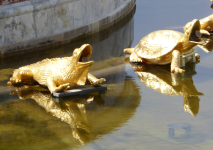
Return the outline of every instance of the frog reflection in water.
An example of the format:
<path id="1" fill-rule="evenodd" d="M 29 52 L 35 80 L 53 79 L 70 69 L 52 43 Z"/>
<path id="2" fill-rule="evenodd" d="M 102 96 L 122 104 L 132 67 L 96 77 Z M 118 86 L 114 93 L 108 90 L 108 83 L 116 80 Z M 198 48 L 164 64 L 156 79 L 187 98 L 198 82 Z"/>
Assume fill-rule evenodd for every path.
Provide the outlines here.
<path id="1" fill-rule="evenodd" d="M 51 115 L 60 119 L 64 122 L 68 123 L 72 129 L 72 134 L 75 139 L 79 140 L 81 144 L 84 144 L 90 142 L 91 138 L 91 134 L 90 132 L 92 128 L 87 119 L 86 109 L 85 108 L 85 104 L 89 103 L 94 100 L 94 96 L 86 96 L 82 98 L 78 98 L 71 100 L 65 101 L 58 103 L 54 101 L 54 97 L 47 91 L 45 91 L 39 87 L 37 86 L 21 86 L 23 87 L 19 87 L 15 88 L 15 90 L 20 99 L 24 99 L 31 98 L 35 100 L 40 106 L 44 108 L 46 112 L 51 114 Z M 104 101 L 100 101 L 103 99 L 97 99 L 96 97 L 97 104 L 104 105 Z M 15 94 L 14 89 L 13 89 L 12 93 Z"/>
<path id="2" fill-rule="evenodd" d="M 196 74 L 195 70 L 194 72 L 195 64 L 187 64 L 186 69 L 185 75 L 181 76 L 181 74 L 172 73 L 171 75 L 169 66 L 154 66 L 145 64 L 141 65 L 130 64 L 135 69 L 134 71 L 138 76 L 141 81 L 142 82 L 148 87 L 153 89 L 163 94 L 171 96 L 182 96 L 183 98 L 184 107 L 185 111 L 188 111 L 192 116 L 196 116 L 198 114 L 199 108 L 199 102 L 200 100 L 198 96 L 200 96 L 204 94 L 199 92 L 198 92 L 193 82 L 192 75 Z"/>

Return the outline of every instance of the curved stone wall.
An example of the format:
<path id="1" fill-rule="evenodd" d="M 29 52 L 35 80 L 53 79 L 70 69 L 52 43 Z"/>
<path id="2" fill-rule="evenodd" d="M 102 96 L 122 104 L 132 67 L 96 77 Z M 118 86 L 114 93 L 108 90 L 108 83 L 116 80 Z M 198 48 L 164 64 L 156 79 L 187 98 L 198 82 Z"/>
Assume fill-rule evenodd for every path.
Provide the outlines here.
<path id="1" fill-rule="evenodd" d="M 135 4 L 135 0 L 50 0 L 46 1 L 42 0 L 30 0 L 32 1 L 27 1 L 10 5 L 0 6 L 0 47 L 1 57 L 12 55 L 16 54 L 16 52 L 20 53 L 35 50 L 67 43 L 71 41 L 99 31 L 110 26 L 119 20 L 127 14 L 132 9 Z"/>

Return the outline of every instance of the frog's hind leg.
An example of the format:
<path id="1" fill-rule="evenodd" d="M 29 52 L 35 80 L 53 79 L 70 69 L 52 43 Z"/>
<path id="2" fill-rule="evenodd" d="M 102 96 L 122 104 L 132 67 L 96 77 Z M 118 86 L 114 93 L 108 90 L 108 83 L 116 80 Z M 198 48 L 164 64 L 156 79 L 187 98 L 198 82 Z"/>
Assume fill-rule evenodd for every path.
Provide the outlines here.
<path id="1" fill-rule="evenodd" d="M 11 85 L 17 85 L 25 83 L 34 83 L 35 81 L 33 78 L 33 72 L 29 70 L 24 70 L 16 69 L 13 74 L 13 75 L 10 79 L 10 81 L 6 84 Z"/>
<path id="2" fill-rule="evenodd" d="M 48 77 L 46 83 L 47 81 L 47 86 L 51 93 L 55 93 L 63 91 L 65 91 L 70 88 L 71 85 L 68 83 L 63 83 L 63 79 L 62 81 L 61 76 L 56 76 L 52 77 Z M 74 86 L 75 85 L 71 86 L 74 87 Z"/>
<path id="3" fill-rule="evenodd" d="M 178 50 L 174 50 L 172 53 L 171 69 L 171 72 L 174 73 L 181 73 L 185 71 L 186 70 L 181 69 L 180 66 L 180 52 Z"/>
<path id="4" fill-rule="evenodd" d="M 91 85 L 96 86 L 97 86 L 102 83 L 106 81 L 106 79 L 104 78 L 97 79 L 96 77 L 89 73 L 88 72 L 87 79 L 87 80 Z"/>

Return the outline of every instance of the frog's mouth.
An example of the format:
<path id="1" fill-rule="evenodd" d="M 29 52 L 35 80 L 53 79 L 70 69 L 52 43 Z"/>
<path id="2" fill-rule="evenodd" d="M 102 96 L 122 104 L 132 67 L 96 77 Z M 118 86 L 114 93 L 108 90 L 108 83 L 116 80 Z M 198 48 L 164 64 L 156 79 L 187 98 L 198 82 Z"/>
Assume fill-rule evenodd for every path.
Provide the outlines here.
<path id="1" fill-rule="evenodd" d="M 78 49 L 73 52 L 75 54 L 73 55 L 77 57 L 77 63 L 80 65 L 85 65 L 83 66 L 87 65 L 85 66 L 89 65 L 93 65 L 94 63 L 94 61 L 89 61 L 90 56 L 91 58 L 92 50 L 92 46 L 89 44 L 85 44 L 83 45 Z"/>
<path id="2" fill-rule="evenodd" d="M 207 43 L 207 42 L 210 38 L 210 33 L 208 31 L 204 30 L 200 30 L 200 21 L 196 19 L 193 20 L 193 21 L 189 23 L 185 26 L 184 31 L 188 33 L 188 35 L 190 42 L 198 44 L 202 44 L 202 45 Z"/>

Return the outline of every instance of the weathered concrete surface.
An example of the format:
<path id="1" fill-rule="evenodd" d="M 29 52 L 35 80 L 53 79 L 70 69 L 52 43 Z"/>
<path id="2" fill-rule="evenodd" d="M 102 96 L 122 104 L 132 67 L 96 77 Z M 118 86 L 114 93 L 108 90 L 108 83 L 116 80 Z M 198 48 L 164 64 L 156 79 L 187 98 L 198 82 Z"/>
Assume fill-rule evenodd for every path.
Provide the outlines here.
<path id="1" fill-rule="evenodd" d="M 110 26 L 128 14 L 135 4 L 136 0 L 50 0 L 46 1 L 40 0 L 30 0 L 32 1 L 27 1 L 10 5 L 0 6 L 0 53 L 2 57 L 10 55 L 14 55 L 17 53 L 22 53 L 26 51 L 31 51 L 39 49 L 58 45 L 68 43 L 72 40 L 86 36 L 92 34 Z"/>

